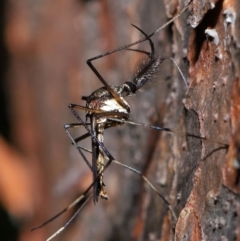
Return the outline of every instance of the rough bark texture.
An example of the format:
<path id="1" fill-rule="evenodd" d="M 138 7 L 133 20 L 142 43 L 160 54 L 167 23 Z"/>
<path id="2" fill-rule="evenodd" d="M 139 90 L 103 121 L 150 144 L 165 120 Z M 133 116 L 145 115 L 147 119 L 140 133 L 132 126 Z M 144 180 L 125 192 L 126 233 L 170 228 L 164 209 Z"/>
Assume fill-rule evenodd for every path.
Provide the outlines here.
<path id="1" fill-rule="evenodd" d="M 165 204 L 140 177 L 126 169 L 112 164 L 104 174 L 106 189 L 110 197 L 109 201 L 100 200 L 95 206 L 90 200 L 72 224 L 54 240 L 162 240 L 240 240 L 239 180 L 240 176 L 240 73 L 239 69 L 240 55 L 240 2 L 236 0 L 202 1 L 191 1 L 190 8 L 171 24 L 152 38 L 156 47 L 156 52 L 162 56 L 173 57 L 180 67 L 189 84 L 187 88 L 173 63 L 168 60 L 164 61 L 160 73 L 145 89 L 134 97 L 127 99 L 132 109 L 131 119 L 143 123 L 171 128 L 177 131 L 176 135 L 136 126 L 128 125 L 107 130 L 105 136 L 105 145 L 116 159 L 143 172 L 169 201 L 176 212 L 177 220 L 174 219 Z M 84 104 L 80 97 L 90 94 L 103 85 L 84 62 L 89 58 L 140 39 L 142 35 L 129 24 L 134 23 L 146 32 L 151 33 L 179 12 L 185 6 L 186 2 L 174 0 L 164 2 L 155 0 L 117 1 L 109 0 L 93 1 L 5 0 L 3 11 L 4 21 L 3 38 L 6 51 L 3 51 L 1 73 L 1 101 L 5 100 L 1 114 L 1 131 L 9 141 L 0 140 L 0 203 L 12 218 L 12 223 L 18 230 L 17 237 L 8 239 L 7 222 L 1 217 L 4 240 L 41 241 L 50 236 L 70 218 L 73 212 L 67 213 L 52 223 L 34 232 L 29 232 L 30 228 L 41 223 L 61 210 L 83 192 L 91 182 L 92 174 L 64 133 L 63 124 L 77 122 L 67 107 L 69 103 Z M 123 51 L 95 61 L 95 65 L 108 83 L 118 85 L 130 80 L 141 55 L 130 51 Z M 186 131 L 197 136 L 207 137 L 205 140 L 184 135 Z M 143 43 L 136 48 L 149 50 L 148 43 Z M 74 137 L 83 134 L 85 130 L 74 130 Z M 90 146 L 89 141 L 85 141 L 83 145 Z M 79 112 L 83 119 L 85 113 Z"/>

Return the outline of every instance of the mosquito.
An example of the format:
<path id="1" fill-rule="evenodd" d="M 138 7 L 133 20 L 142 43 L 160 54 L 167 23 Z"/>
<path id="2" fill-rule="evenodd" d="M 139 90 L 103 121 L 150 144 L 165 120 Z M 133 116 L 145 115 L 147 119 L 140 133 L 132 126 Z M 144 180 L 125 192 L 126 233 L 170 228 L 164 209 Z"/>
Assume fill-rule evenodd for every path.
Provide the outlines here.
<path id="1" fill-rule="evenodd" d="M 93 173 L 93 181 L 83 194 L 62 211 L 39 226 L 32 229 L 33 230 L 41 228 L 81 202 L 80 208 L 78 209 L 67 223 L 50 237 L 46 240 L 48 241 L 53 239 L 69 225 L 88 201 L 93 198 L 94 203 L 98 202 L 98 197 L 105 199 L 110 199 L 104 187 L 103 173 L 108 168 L 111 163 L 115 163 L 128 169 L 141 176 L 165 203 L 168 207 L 174 219 L 177 219 L 176 214 L 170 204 L 166 199 L 141 172 L 116 160 L 108 150 L 103 143 L 104 133 L 106 129 L 127 124 L 135 125 L 152 128 L 157 130 L 175 133 L 177 132 L 169 128 L 156 126 L 134 122 L 130 120 L 130 116 L 131 110 L 129 104 L 126 102 L 125 97 L 132 96 L 144 86 L 148 82 L 149 82 L 158 71 L 161 64 L 164 60 L 169 59 L 175 64 L 185 84 L 188 89 L 188 84 L 179 67 L 172 57 L 167 57 L 163 58 L 155 54 L 155 48 L 153 43 L 151 37 L 176 19 L 189 7 L 187 4 L 180 13 L 161 27 L 148 36 L 142 29 L 134 25 L 133 26 L 145 36 L 142 39 L 114 50 L 87 60 L 88 65 L 104 86 L 98 89 L 88 96 L 83 96 L 82 100 L 86 101 L 86 106 L 70 104 L 69 107 L 79 123 L 69 124 L 65 125 L 65 129 L 72 143 L 77 149 L 85 162 Z M 126 82 L 121 86 L 112 86 L 108 84 L 97 70 L 91 62 L 95 60 L 122 50 L 139 52 L 145 55 L 145 59 L 138 68 L 133 80 L 130 82 Z M 78 128 L 85 127 L 87 133 L 75 139 L 72 136 L 69 131 L 70 128 Z M 148 41 L 150 48 L 150 52 L 129 48 L 144 41 Z M 91 138 L 92 149 L 90 150 L 77 144 L 77 143 L 89 137 Z M 79 116 L 76 110 L 86 111 L 86 122 Z M 92 163 L 89 162 L 83 152 L 84 151 L 92 153 Z M 186 135 L 202 139 L 206 139 L 205 137 L 201 137 L 186 133 Z M 92 194 L 88 194 L 91 188 L 93 190 Z"/>

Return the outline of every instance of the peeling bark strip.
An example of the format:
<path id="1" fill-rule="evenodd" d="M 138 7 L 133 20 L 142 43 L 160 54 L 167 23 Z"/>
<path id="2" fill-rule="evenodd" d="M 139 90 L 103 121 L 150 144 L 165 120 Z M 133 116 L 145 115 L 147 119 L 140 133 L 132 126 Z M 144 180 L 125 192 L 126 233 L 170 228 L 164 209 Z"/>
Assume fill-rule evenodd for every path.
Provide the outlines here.
<path id="1" fill-rule="evenodd" d="M 192 1 L 190 9 L 166 29 L 153 38 L 157 53 L 173 57 L 180 67 L 188 81 L 190 88 L 186 94 L 178 72 L 170 61 L 163 64 L 156 80 L 130 103 L 133 111 L 131 118 L 142 123 L 169 127 L 182 132 L 183 130 L 206 137 L 209 141 L 186 137 L 126 126 L 111 131 L 105 139 L 105 145 L 118 160 L 141 171 L 154 183 L 159 184 L 158 188 L 174 207 L 178 217 L 177 223 L 173 222 L 165 205 L 140 179 L 129 171 L 112 166 L 104 173 L 106 188 L 111 199 L 94 206 L 90 204 L 84 207 L 78 219 L 59 236 L 59 240 L 231 240 L 240 240 L 239 199 L 239 139 L 239 105 L 240 87 L 239 53 L 240 41 L 239 14 L 240 2 L 236 0 Z M 3 170 L 8 177 L 27 175 L 26 180 L 9 178 L 0 181 L 2 193 L 1 202 L 12 217 L 23 222 L 19 229 L 19 240 L 43 241 L 69 218 L 65 217 L 34 233 L 29 233 L 30 228 L 51 216 L 85 190 L 91 181 L 92 175 L 85 163 L 81 163 L 79 155 L 69 144 L 62 127 L 71 117 L 66 107 L 69 102 L 79 103 L 80 97 L 100 87 L 98 81 L 86 67 L 85 60 L 91 57 L 140 38 L 140 33 L 132 31 L 131 22 L 149 34 L 176 14 L 184 7 L 185 2 L 179 0 L 161 1 L 156 0 L 122 1 L 33 1 L 29 0 L 15 1 L 6 1 L 6 31 L 4 31 L 4 39 L 9 56 L 6 94 L 9 98 L 9 109 L 12 149 L 20 151 L 18 159 L 12 156 L 1 158 L 2 163 L 18 162 L 21 168 L 7 168 Z M 128 81 L 140 56 L 126 51 L 97 62 L 97 67 L 108 81 L 114 86 Z M 29 188 L 21 190 L 21 195 L 12 189 L 12 180 L 19 180 L 19 186 Z M 223 148 L 219 143 L 227 144 L 229 148 Z"/>

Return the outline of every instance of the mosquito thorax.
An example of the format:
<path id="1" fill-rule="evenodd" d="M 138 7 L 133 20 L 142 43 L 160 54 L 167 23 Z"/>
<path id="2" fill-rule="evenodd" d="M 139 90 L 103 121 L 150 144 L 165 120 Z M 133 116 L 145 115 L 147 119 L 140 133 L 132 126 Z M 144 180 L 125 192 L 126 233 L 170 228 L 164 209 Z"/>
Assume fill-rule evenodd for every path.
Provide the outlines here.
<path id="1" fill-rule="evenodd" d="M 110 86 L 119 96 L 122 101 L 128 108 L 125 107 L 119 103 L 118 102 L 109 92 L 105 87 L 102 87 L 93 92 L 91 95 L 87 96 L 83 96 L 82 99 L 86 101 L 86 107 L 91 109 L 100 110 L 104 112 L 110 112 L 126 114 L 128 115 L 130 112 L 130 107 L 126 101 L 123 97 L 123 91 L 125 94 L 126 90 L 125 92 L 126 87 L 114 86 Z M 87 114 L 91 114 L 90 110 Z"/>

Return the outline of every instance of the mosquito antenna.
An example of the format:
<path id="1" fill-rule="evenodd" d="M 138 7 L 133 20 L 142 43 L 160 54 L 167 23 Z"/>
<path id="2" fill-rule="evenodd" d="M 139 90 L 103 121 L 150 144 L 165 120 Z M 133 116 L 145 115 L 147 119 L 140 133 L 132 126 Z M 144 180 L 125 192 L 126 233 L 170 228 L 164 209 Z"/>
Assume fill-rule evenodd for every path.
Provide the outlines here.
<path id="1" fill-rule="evenodd" d="M 131 85 L 133 84 L 128 84 L 129 82 L 125 83 L 130 87 L 132 93 L 134 93 L 144 85 L 147 81 L 151 80 L 153 75 L 158 72 L 158 69 L 160 65 L 165 59 L 169 59 L 173 61 L 173 62 L 177 68 L 186 86 L 188 89 L 188 85 L 186 80 L 181 70 L 174 59 L 170 57 L 154 57 L 155 53 L 155 50 L 154 45 L 151 39 L 150 40 L 150 35 L 148 35 L 142 30 L 138 27 L 133 24 L 132 25 L 132 26 L 138 29 L 146 38 L 148 40 L 151 47 L 151 51 L 150 53 L 146 51 L 128 48 L 125 50 L 128 50 L 143 53 L 149 56 L 150 60 L 147 62 L 143 62 L 140 66 L 134 79 L 132 83 L 137 85 L 135 86 Z"/>
<path id="2" fill-rule="evenodd" d="M 141 52 L 147 55 L 148 55 L 149 59 L 148 60 L 144 59 L 143 60 L 138 67 L 132 82 L 125 82 L 123 86 L 123 90 L 125 91 L 125 96 L 134 94 L 147 82 L 152 79 L 153 75 L 158 72 L 160 64 L 161 64 L 163 60 L 161 58 L 153 56 L 155 55 L 155 50 L 154 45 L 152 41 L 148 35 L 142 30 L 138 27 L 132 24 L 132 26 L 138 29 L 146 38 L 149 42 L 151 48 L 151 52 L 150 53 L 145 51 L 126 48 L 126 50 L 136 51 L 137 52 Z"/>
<path id="3" fill-rule="evenodd" d="M 175 65 L 177 68 L 177 69 L 179 72 L 184 82 L 184 83 L 188 89 L 188 84 L 185 77 L 184 76 L 180 68 L 174 59 L 175 58 L 169 57 L 160 57 L 161 61 L 160 63 L 161 63 L 165 60 L 168 59 L 172 60 L 172 61 Z M 138 52 L 148 55 L 149 57 L 151 53 L 147 52 L 147 51 L 135 49 L 129 48 L 125 50 L 135 51 L 133 52 Z"/>

